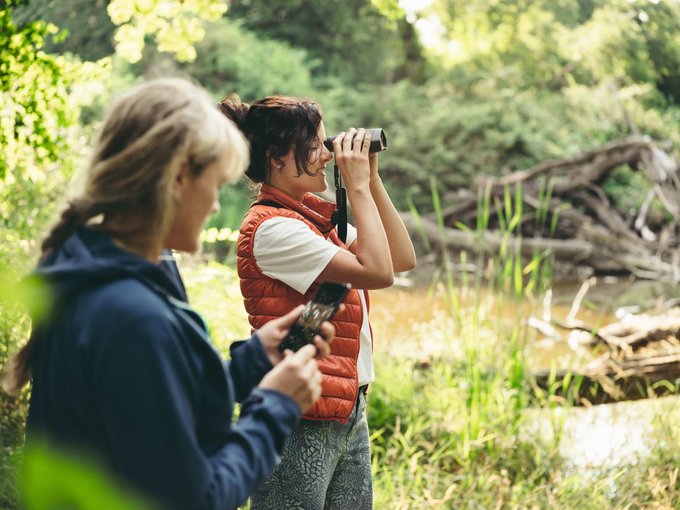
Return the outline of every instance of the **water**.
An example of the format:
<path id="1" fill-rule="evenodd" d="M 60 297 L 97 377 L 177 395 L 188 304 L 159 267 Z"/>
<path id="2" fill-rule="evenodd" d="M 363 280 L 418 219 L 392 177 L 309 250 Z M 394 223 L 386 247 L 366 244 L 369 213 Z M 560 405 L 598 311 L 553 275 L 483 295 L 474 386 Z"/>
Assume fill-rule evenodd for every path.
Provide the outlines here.
<path id="1" fill-rule="evenodd" d="M 547 442 L 553 441 L 557 432 L 562 435 L 559 445 L 560 454 L 570 464 L 572 472 L 584 475 L 590 472 L 597 473 L 600 469 L 636 464 L 650 455 L 656 438 L 663 438 L 666 431 L 671 431 L 676 425 L 680 412 L 680 397 L 665 397 L 661 398 L 599 405 L 588 408 L 559 408 L 553 411 L 541 409 L 527 410 L 530 419 L 528 430 L 538 434 Z M 559 430 L 555 430 L 554 422 L 558 424 Z"/>
<path id="2" fill-rule="evenodd" d="M 634 463 L 648 456 L 651 450 L 650 437 L 659 437 L 659 431 L 671 426 L 680 417 L 680 398 L 669 397 L 578 408 L 547 410 L 543 409 L 529 410 L 530 426 L 539 428 L 546 440 L 554 439 L 553 423 L 559 423 L 561 428 L 560 454 L 572 464 L 575 470 L 599 469 Z M 511 321 L 516 319 L 517 308 L 512 306 L 494 308 L 494 296 L 483 296 L 478 300 L 473 292 L 460 292 L 455 306 L 441 289 L 394 287 L 372 293 L 372 320 L 378 349 L 385 349 L 392 354 L 398 353 L 416 360 L 447 359 L 457 327 L 451 313 L 456 307 L 464 313 L 501 313 L 501 319 Z M 613 322 L 624 315 L 654 309 L 661 310 L 680 294 L 674 285 L 656 282 L 611 278 L 601 278 L 593 281 L 581 301 L 574 318 L 596 327 Z M 559 368 L 578 366 L 594 358 L 589 348 L 575 341 L 569 331 L 557 329 L 557 336 L 548 337 L 530 328 L 528 351 L 530 369 L 549 368 L 553 362 Z M 557 286 L 549 303 L 537 300 L 521 305 L 524 320 L 531 316 L 540 319 L 564 321 L 573 311 L 574 299 L 582 288 L 581 282 Z"/>

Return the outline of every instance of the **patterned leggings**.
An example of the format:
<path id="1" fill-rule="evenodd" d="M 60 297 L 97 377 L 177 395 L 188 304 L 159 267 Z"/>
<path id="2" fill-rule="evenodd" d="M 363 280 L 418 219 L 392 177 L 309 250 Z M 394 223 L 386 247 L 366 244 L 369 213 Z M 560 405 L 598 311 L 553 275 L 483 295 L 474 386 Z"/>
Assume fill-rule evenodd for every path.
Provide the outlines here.
<path id="1" fill-rule="evenodd" d="M 251 497 L 251 510 L 372 510 L 372 486 L 369 438 L 366 416 L 366 400 L 364 392 L 360 391 L 357 403 L 347 424 L 331 421 L 311 421 L 303 420 L 288 438 L 284 447 L 281 463 L 276 467 L 271 476 L 260 485 Z"/>

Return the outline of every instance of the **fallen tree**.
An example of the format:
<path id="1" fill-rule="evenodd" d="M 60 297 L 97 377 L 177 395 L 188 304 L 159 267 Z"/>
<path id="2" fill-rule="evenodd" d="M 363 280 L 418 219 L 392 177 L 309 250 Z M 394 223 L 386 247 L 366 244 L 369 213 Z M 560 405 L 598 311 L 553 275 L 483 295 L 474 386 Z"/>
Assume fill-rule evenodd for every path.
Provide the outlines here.
<path id="1" fill-rule="evenodd" d="M 653 313 L 639 314 L 626 313 L 619 319 L 601 327 L 586 323 L 576 318 L 578 311 L 587 292 L 598 281 L 594 276 L 583 283 L 573 302 L 568 315 L 564 320 L 554 320 L 544 309 L 544 318 L 530 317 L 527 324 L 544 335 L 558 341 L 563 337 L 556 330 L 566 330 L 569 334 L 566 341 L 574 348 L 590 348 L 596 356 L 592 361 L 584 366 L 566 369 L 534 371 L 530 379 L 535 394 L 540 398 L 566 399 L 576 405 L 589 405 L 675 394 L 680 392 L 680 309 L 677 298 L 657 303 Z"/>
<path id="2" fill-rule="evenodd" d="M 631 315 L 622 320 L 597 329 L 583 324 L 558 326 L 567 329 L 572 329 L 592 338 L 593 343 L 604 347 L 606 351 L 586 366 L 572 369 L 544 370 L 534 372 L 531 381 L 539 395 L 568 400 L 577 405 L 589 405 L 677 394 L 680 388 L 680 315 L 677 309 L 664 315 Z"/>
<path id="3" fill-rule="evenodd" d="M 563 274 L 573 274 L 576 268 L 585 268 L 590 273 L 630 273 L 640 278 L 680 280 L 680 164 L 648 136 L 633 136 L 628 138 L 614 141 L 570 159 L 546 162 L 529 169 L 514 172 L 498 178 L 483 176 L 468 190 L 461 190 L 444 195 L 442 202 L 449 205 L 438 212 L 418 217 L 411 214 L 403 214 L 404 221 L 413 236 L 422 235 L 433 248 L 457 253 L 464 250 L 472 253 L 495 254 L 503 244 L 529 257 L 537 253 L 548 253 L 554 256 L 556 269 Z M 644 173 L 648 186 L 647 198 L 635 213 L 624 216 L 612 206 L 602 187 L 613 171 L 622 164 Z M 667 211 L 670 219 L 663 225 L 650 227 L 647 223 L 649 207 L 655 197 Z"/>

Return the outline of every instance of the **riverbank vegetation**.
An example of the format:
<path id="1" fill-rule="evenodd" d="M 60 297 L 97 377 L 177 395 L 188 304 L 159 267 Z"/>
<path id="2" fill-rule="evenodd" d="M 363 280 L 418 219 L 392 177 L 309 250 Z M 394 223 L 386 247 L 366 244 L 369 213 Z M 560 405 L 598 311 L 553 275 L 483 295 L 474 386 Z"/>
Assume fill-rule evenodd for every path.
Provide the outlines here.
<path id="1" fill-rule="evenodd" d="M 604 436 L 588 437 L 593 431 L 585 417 L 575 424 L 568 417 L 569 402 L 549 394 L 536 394 L 526 382 L 532 335 L 524 316 L 515 315 L 516 299 L 484 287 L 477 298 L 473 281 L 468 286 L 455 289 L 455 298 L 443 284 L 419 291 L 404 288 L 373 292 L 372 319 L 375 335 L 376 382 L 370 387 L 368 417 L 371 431 L 375 488 L 375 508 L 402 510 L 466 508 L 490 509 L 672 509 L 680 505 L 680 487 L 677 483 L 680 435 L 675 424 L 680 416 L 680 405 L 666 398 L 642 411 L 644 427 L 633 421 L 605 429 Z M 235 272 L 218 264 L 203 265 L 184 260 L 182 264 L 193 304 L 202 311 L 214 334 L 212 338 L 223 353 L 232 340 L 248 335 Z M 622 449 L 605 455 L 571 454 L 571 450 L 602 450 L 597 441 L 611 442 Z M 645 454 L 625 446 L 638 431 L 645 434 Z M 452 299 L 458 299 L 459 310 L 452 309 Z M 606 435 L 616 433 L 622 434 L 618 440 Z"/>
<path id="2" fill-rule="evenodd" d="M 39 242 L 85 162 L 90 139 L 112 95 L 146 77 L 173 74 L 188 76 L 205 86 L 216 99 L 235 91 L 247 101 L 272 93 L 312 96 L 322 104 L 328 133 L 354 126 L 384 127 L 389 149 L 380 155 L 381 175 L 400 210 L 441 220 L 442 212 L 459 190 L 472 189 L 482 176 L 502 177 L 547 161 L 577 156 L 630 135 L 646 135 L 677 161 L 680 138 L 680 4 L 675 0 L 458 1 L 400 2 L 395 0 L 299 1 L 150 0 L 144 3 L 118 0 L 8 0 L 0 8 L 0 242 L 0 367 L 26 338 L 30 327 L 17 282 L 36 261 Z M 436 258 L 439 264 L 423 280 L 432 297 L 415 306 L 433 310 L 433 316 L 414 319 L 397 331 L 387 329 L 400 305 L 411 306 L 407 294 L 385 308 L 374 302 L 375 328 L 385 332 L 376 345 L 378 380 L 371 390 L 370 420 L 373 434 L 376 508 L 679 508 L 678 439 L 670 410 L 656 423 L 649 452 L 637 461 L 587 472 L 571 466 L 562 453 L 566 399 L 533 391 L 526 381 L 532 335 L 523 313 L 551 289 L 555 267 L 549 252 L 541 251 L 522 259 L 505 238 L 517 231 L 518 213 L 524 207 L 512 188 L 492 201 L 481 199 L 477 224 L 457 226 L 474 238 L 487 230 L 490 208 L 502 230 L 499 252 L 478 260 L 472 252 L 449 255 L 416 234 L 421 261 Z M 205 249 L 218 262 L 185 264 L 193 304 L 209 319 L 216 344 L 225 352 L 230 341 L 248 334 L 232 266 L 233 231 L 253 196 L 242 182 L 223 191 L 220 211 L 207 227 Z M 603 190 L 607 203 L 623 217 L 637 217 L 644 206 L 648 227 L 658 236 L 675 221 L 641 183 L 629 163 L 614 168 Z M 0 392 L 0 508 L 17 508 L 14 462 L 22 455 L 27 392 L 14 398 Z M 535 219 L 549 233 L 554 221 L 541 212 Z M 536 409 L 547 419 L 543 423 L 532 414 Z"/>

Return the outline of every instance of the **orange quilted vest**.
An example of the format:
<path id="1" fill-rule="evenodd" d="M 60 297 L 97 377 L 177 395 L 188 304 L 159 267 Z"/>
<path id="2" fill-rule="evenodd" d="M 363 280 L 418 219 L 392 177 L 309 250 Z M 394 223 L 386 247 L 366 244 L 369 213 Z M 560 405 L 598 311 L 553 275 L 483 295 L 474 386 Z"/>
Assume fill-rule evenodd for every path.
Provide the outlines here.
<path id="1" fill-rule="evenodd" d="M 256 230 L 262 222 L 273 217 L 283 216 L 301 220 L 316 234 L 345 249 L 347 249 L 329 220 L 336 205 L 308 193 L 301 203 L 273 187 L 263 184 L 257 199 L 246 214 L 240 228 L 240 233 L 237 243 L 237 267 L 242 295 L 251 326 L 258 329 L 271 319 L 282 316 L 296 306 L 305 303 L 310 299 L 318 285 L 314 283 L 304 296 L 282 282 L 264 275 L 257 266 L 253 253 L 253 242 Z M 336 314 L 332 322 L 337 333 L 331 345 L 331 354 L 318 362 L 322 377 L 322 396 L 302 418 L 316 420 L 334 420 L 346 423 L 352 412 L 358 393 L 357 361 L 360 344 L 360 330 L 363 318 L 359 291 L 352 289 L 345 300 L 345 310 Z"/>

